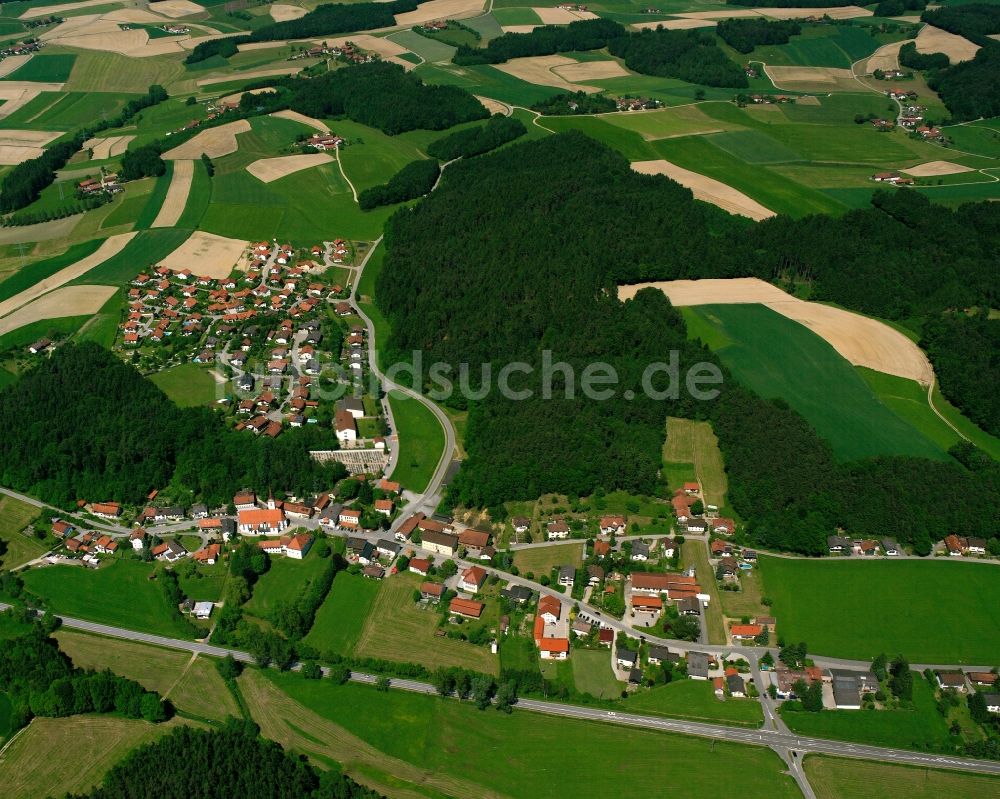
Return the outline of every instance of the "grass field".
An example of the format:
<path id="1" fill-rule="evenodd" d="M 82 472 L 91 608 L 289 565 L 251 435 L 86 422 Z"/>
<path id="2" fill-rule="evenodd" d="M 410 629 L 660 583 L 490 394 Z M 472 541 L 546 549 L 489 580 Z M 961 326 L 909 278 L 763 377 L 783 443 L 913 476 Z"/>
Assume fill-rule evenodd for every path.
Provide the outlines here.
<path id="1" fill-rule="evenodd" d="M 526 636 L 511 633 L 502 637 L 499 643 L 499 651 L 501 667 L 501 672 L 508 671 L 535 671 L 539 669 L 540 658 L 536 647 L 532 638 Z"/>
<path id="2" fill-rule="evenodd" d="M 740 591 L 720 591 L 719 595 L 724 616 L 733 619 L 740 619 L 744 616 L 763 616 L 770 615 L 770 609 L 762 604 L 763 590 L 761 572 L 758 567 L 751 570 L 740 570 Z"/>
<path id="3" fill-rule="evenodd" d="M 99 783 L 106 772 L 134 748 L 157 739 L 186 722 L 178 718 L 156 726 L 148 722 L 107 715 L 80 715 L 62 718 L 35 718 L 26 730 L 11 743 L 0 763 L 0 781 L 4 786 L 4 796 L 8 799 L 36 799 L 41 796 L 52 796 L 83 793 Z"/>
<path id="4" fill-rule="evenodd" d="M 212 193 L 212 180 L 209 176 L 205 164 L 200 160 L 195 162 L 194 166 L 192 183 L 184 210 L 177 223 L 177 227 L 184 228 L 196 229 L 210 204 Z"/>
<path id="5" fill-rule="evenodd" d="M 174 622 L 165 598 L 157 582 L 147 578 L 156 570 L 154 566 L 131 560 L 119 560 L 95 570 L 63 565 L 50 566 L 30 570 L 23 576 L 27 587 L 45 599 L 53 612 L 130 629 L 173 637 L 189 638 L 191 633 L 189 629 Z"/>
<path id="6" fill-rule="evenodd" d="M 804 770 L 818 799 L 869 799 L 874 796 L 884 799 L 974 799 L 1000 795 L 1000 779 L 994 776 L 947 770 L 936 770 L 877 762 L 808 755 L 804 761 Z"/>
<path id="7" fill-rule="evenodd" d="M 118 253 L 68 284 L 69 285 L 124 285 L 135 277 L 139 272 L 156 264 L 183 243 L 190 235 L 192 231 L 176 228 L 164 228 L 152 230 L 142 230 Z"/>
<path id="8" fill-rule="evenodd" d="M 270 568 L 255 584 L 252 597 L 244 606 L 246 611 L 261 618 L 266 618 L 280 602 L 292 602 L 305 588 L 309 581 L 316 579 L 328 564 L 329 560 L 313 554 L 300 561 L 284 557 L 271 558 Z"/>
<path id="9" fill-rule="evenodd" d="M 949 748 L 955 743 L 949 733 L 947 720 L 937 711 L 933 693 L 922 675 L 914 673 L 913 705 L 909 708 L 880 711 L 840 711 L 824 710 L 818 713 L 802 711 L 782 713 L 782 717 L 792 731 L 800 734 L 896 748 L 934 750 L 943 746 Z"/>
<path id="10" fill-rule="evenodd" d="M 787 44 L 756 47 L 750 55 L 740 57 L 748 60 L 763 61 L 770 65 L 793 65 L 849 68 L 852 63 L 873 53 L 882 44 L 863 29 L 848 25 L 832 25 L 814 26 L 804 25 L 801 34 L 793 37 Z"/>
<path id="11" fill-rule="evenodd" d="M 124 293 L 115 293 L 100 310 L 85 323 L 81 327 L 74 337 L 75 341 L 93 341 L 106 348 L 111 348 L 117 334 L 121 318 L 121 311 L 124 304 Z"/>
<path id="12" fill-rule="evenodd" d="M 582 563 L 583 557 L 583 540 L 579 540 L 566 543 L 554 543 L 549 546 L 532 547 L 527 549 L 522 549 L 514 551 L 514 564 L 518 569 L 520 574 L 533 573 L 537 578 L 544 574 L 549 574 L 553 568 L 570 565 L 577 569 Z"/>
<path id="13" fill-rule="evenodd" d="M 34 506 L 4 495 L 0 499 L 0 537 L 6 544 L 6 552 L 2 557 L 2 565 L 4 569 L 10 569 L 21 565 L 44 553 L 47 549 L 36 539 L 22 535 L 21 531 L 39 515 L 39 509 Z"/>
<path id="14" fill-rule="evenodd" d="M 674 417 L 668 417 L 666 438 L 663 450 L 663 459 L 665 463 L 692 464 L 698 479 L 702 483 L 705 502 L 723 508 L 726 503 L 727 480 L 722 456 L 718 446 L 718 440 L 714 434 L 710 423 L 693 421 Z M 670 482 L 669 489 L 674 490 L 683 486 Z"/>
<path id="15" fill-rule="evenodd" d="M 155 220 L 164 202 L 172 180 L 174 165 L 173 161 L 167 161 L 164 174 L 152 180 L 151 189 L 144 195 L 141 204 L 137 202 L 138 209 L 135 214 L 134 225 L 137 229 L 144 230 L 149 228 Z M 109 216 L 108 225 L 114 224 Z M 127 212 L 122 211 L 122 217 Z M 128 201 L 137 199 L 133 197 Z"/>
<path id="16" fill-rule="evenodd" d="M 915 662 L 987 665 L 1000 661 L 1000 618 L 993 612 L 1000 602 L 1000 582 L 996 566 L 958 563 L 948 559 L 862 562 L 849 560 L 812 561 L 763 557 L 760 562 L 766 594 L 773 600 L 773 610 L 786 640 L 807 641 L 811 653 L 867 660 L 881 653 L 902 653 Z M 962 608 L 962 622 L 957 624 L 953 609 Z"/>
<path id="17" fill-rule="evenodd" d="M 575 649 L 570 657 L 570 661 L 576 689 L 582 693 L 588 693 L 596 697 L 604 699 L 618 699 L 625 684 L 615 679 L 611 669 L 611 656 L 609 651 L 604 649 L 596 650 Z"/>
<path id="18" fill-rule="evenodd" d="M 373 603 L 379 592 L 380 583 L 341 571 L 336 577 L 330 591 L 315 617 L 314 623 L 304 641 L 321 652 L 329 652 L 347 656 L 352 653 L 365 626 Z"/>
<path id="19" fill-rule="evenodd" d="M 76 61 L 76 55 L 71 53 L 59 54 L 43 54 L 36 54 L 26 63 L 14 72 L 7 76 L 9 80 L 63 83 L 67 81 Z"/>
<path id="20" fill-rule="evenodd" d="M 705 616 L 708 638 L 708 642 L 714 644 L 723 644 L 727 643 L 727 637 L 715 574 L 709 561 L 706 546 L 702 540 L 691 539 L 684 542 L 681 549 L 682 563 L 685 568 L 695 567 L 700 587 L 711 596 L 708 607 L 702 609 Z"/>
<path id="21" fill-rule="evenodd" d="M 76 333 L 92 317 L 84 315 L 49 319 L 44 319 L 27 324 L 0 336 L 0 351 L 14 347 L 26 347 L 33 342 L 43 337 L 54 339 L 66 338 Z"/>
<path id="22" fill-rule="evenodd" d="M 629 712 L 660 715 L 706 722 L 758 727 L 764 721 L 759 701 L 750 699 L 733 699 L 719 700 L 715 695 L 711 682 L 686 679 L 642 691 L 630 696 L 624 704 Z"/>
<path id="23" fill-rule="evenodd" d="M 18 270 L 0 284 L 0 300 L 5 300 L 10 298 L 70 265 L 95 252 L 102 242 L 99 238 L 71 246 L 61 254 L 53 257 L 38 261 Z"/>
<path id="24" fill-rule="evenodd" d="M 209 404 L 217 400 L 217 382 L 206 367 L 192 363 L 187 363 L 153 374 L 150 379 L 172 400 L 180 407 L 189 407 Z"/>
<path id="25" fill-rule="evenodd" d="M 715 349 L 723 363 L 739 381 L 766 398 L 780 397 L 805 417 L 821 436 L 830 442 L 836 455 L 843 460 L 893 454 L 942 459 L 947 457 L 945 451 L 881 402 L 852 366 L 825 341 L 804 326 L 760 305 L 708 305 L 682 309 L 685 320 L 699 316 L 719 329 L 731 343 Z"/>
<path id="26" fill-rule="evenodd" d="M 400 483 L 409 490 L 420 493 L 427 487 L 442 456 L 448 456 L 452 453 L 444 453 L 445 439 L 444 431 L 439 421 L 427 407 L 414 399 L 390 392 L 389 401 L 398 439 L 399 454 L 397 463 L 392 473 L 392 479 Z"/>
<path id="27" fill-rule="evenodd" d="M 190 663 L 180 680 L 172 686 L 167 697 L 175 706 L 184 711 L 200 717 L 221 721 L 228 716 L 240 718 L 240 711 L 235 699 L 223 681 L 212 659 L 200 656 Z"/>
<path id="28" fill-rule="evenodd" d="M 454 776 L 478 785 L 469 795 L 522 797 L 536 799 L 567 796 L 619 797 L 626 772 L 630 792 L 660 796 L 680 793 L 709 799 L 732 796 L 732 787 L 716 777 L 721 769 L 740 775 L 741 788 L 747 796 L 796 797 L 797 790 L 778 759 L 766 749 L 623 728 L 612 731 L 593 723 L 553 718 L 516 710 L 510 716 L 492 711 L 479 712 L 469 703 L 392 691 L 380 693 L 369 687 L 352 684 L 333 686 L 328 681 L 310 682 L 289 674 L 268 673 L 266 677 L 296 700 L 390 756 L 446 776 Z M 600 762 L 593 768 L 555 768 L 550 755 L 555 744 L 561 752 L 589 752 L 599 748 Z M 462 751 L 489 752 L 489 757 L 455 757 L 459 743 Z M 617 767 L 601 767 L 602 763 L 621 764 Z"/>
<path id="29" fill-rule="evenodd" d="M 119 640 L 62 628 L 53 635 L 59 642 L 60 649 L 66 653 L 78 668 L 98 670 L 109 668 L 117 674 L 139 682 L 147 689 L 162 694 L 166 693 L 181 676 L 190 658 L 190 654 L 131 641 Z"/>
<path id="30" fill-rule="evenodd" d="M 65 87 L 67 91 L 91 91 L 145 93 L 152 84 L 164 85 L 173 94 L 170 84 L 184 76 L 184 68 L 180 59 L 170 55 L 134 58 L 114 53 L 85 50 L 78 51 L 76 61 Z"/>
<path id="31" fill-rule="evenodd" d="M 431 669 L 441 666 L 458 666 L 492 674 L 497 673 L 498 659 L 491 654 L 488 647 L 436 636 L 438 617 L 436 609 L 419 606 L 413 602 L 412 593 L 424 579 L 413 573 L 398 574 L 382 581 L 356 645 L 356 654 L 363 657 L 367 656 L 405 662 L 418 662 Z M 495 615 L 489 605 L 482 619 Z"/>

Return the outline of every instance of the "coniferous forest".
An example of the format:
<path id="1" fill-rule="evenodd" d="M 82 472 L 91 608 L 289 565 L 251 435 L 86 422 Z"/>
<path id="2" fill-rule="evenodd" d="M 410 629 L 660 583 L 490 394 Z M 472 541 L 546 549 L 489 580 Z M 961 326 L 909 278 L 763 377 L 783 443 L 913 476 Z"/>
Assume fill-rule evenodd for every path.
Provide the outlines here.
<path id="1" fill-rule="evenodd" d="M 992 463 L 973 472 L 959 463 L 896 457 L 841 464 L 810 425 L 782 402 L 764 400 L 727 379 L 718 400 L 702 403 L 686 397 L 653 402 L 637 390 L 642 368 L 678 349 L 682 366 L 716 360 L 709 351 L 687 341 L 683 321 L 660 292 L 645 291 L 626 304 L 615 300 L 616 284 L 657 279 L 752 276 L 768 279 L 791 276 L 812 281 L 814 297 L 890 319 L 939 316 L 946 308 L 995 304 L 999 208 L 984 202 L 949 211 L 908 190 L 877 194 L 873 206 L 841 217 L 776 218 L 755 225 L 692 199 L 689 191 L 667 180 L 633 173 L 624 157 L 578 133 L 518 145 L 447 169 L 438 190 L 411 210 L 395 214 L 386 228 L 387 257 L 375 296 L 394 329 L 388 345 L 393 352 L 423 351 L 427 362 L 470 363 L 478 387 L 479 365 L 519 361 L 539 367 L 544 349 L 579 372 L 592 359 L 611 363 L 621 378 L 613 400 L 540 399 L 538 383 L 511 381 L 515 388 L 530 386 L 537 396 L 522 401 L 505 399 L 496 391 L 469 402 L 468 457 L 451 488 L 455 501 L 488 506 L 551 492 L 584 495 L 597 488 L 655 491 L 666 415 L 712 420 L 728 467 L 731 500 L 761 544 L 818 554 L 833 528 L 890 529 L 921 552 L 945 529 L 991 538 L 991 522 L 964 507 L 993 507 L 1000 499 L 1000 467 Z M 958 486 L 970 504 L 940 503 L 939 486 Z M 634 400 L 621 399 L 625 388 L 637 391 Z M 621 233 L 642 229 L 642 237 Z"/>

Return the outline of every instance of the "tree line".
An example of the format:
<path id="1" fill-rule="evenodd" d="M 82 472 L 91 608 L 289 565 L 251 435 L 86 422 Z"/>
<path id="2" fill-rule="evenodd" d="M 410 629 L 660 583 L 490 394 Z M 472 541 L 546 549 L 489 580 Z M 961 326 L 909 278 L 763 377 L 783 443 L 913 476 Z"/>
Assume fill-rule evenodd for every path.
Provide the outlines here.
<path id="1" fill-rule="evenodd" d="M 642 74 L 674 78 L 711 86 L 746 87 L 748 83 L 743 70 L 726 56 L 713 36 L 697 30 L 668 30 L 661 28 L 630 32 L 617 22 L 600 18 L 573 22 L 566 26 L 541 26 L 526 34 L 507 33 L 490 41 L 485 48 L 460 46 L 453 58 L 453 62 L 460 65 L 491 64 L 503 63 L 512 58 L 607 48 L 611 55 L 622 58 L 629 69 Z"/>
<path id="2" fill-rule="evenodd" d="M 843 464 L 804 418 L 781 401 L 766 401 L 727 376 L 717 400 L 696 402 L 685 390 L 664 400 L 651 400 L 641 388 L 642 369 L 677 350 L 681 364 L 713 363 L 726 375 L 713 353 L 688 340 L 683 319 L 660 292 L 647 289 L 625 304 L 615 298 L 617 284 L 650 280 L 749 276 L 810 281 L 814 297 L 891 320 L 934 316 L 951 307 L 996 307 L 999 208 L 984 202 L 953 210 L 932 204 L 916 191 L 878 193 L 871 208 L 853 211 L 842 217 L 778 218 L 755 224 L 694 201 L 689 191 L 666 179 L 634 174 L 622 156 L 576 132 L 524 143 L 448 168 L 434 194 L 390 219 L 386 227 L 387 256 L 375 290 L 378 304 L 392 324 L 388 356 L 422 350 L 427 362 L 470 363 L 475 388 L 483 365 L 496 372 L 505 363 L 524 362 L 536 371 L 509 381 L 512 389 L 532 388 L 535 395 L 525 400 L 505 399 L 495 388 L 479 399 L 452 396 L 445 404 L 469 411 L 465 462 L 450 487 L 451 501 L 486 508 L 551 492 L 586 495 L 602 487 L 649 494 L 665 490 L 658 475 L 666 414 L 712 421 L 726 462 L 732 506 L 748 521 L 755 541 L 776 548 L 819 554 L 838 527 L 879 534 L 890 528 L 900 540 L 926 552 L 942 530 L 994 538 L 988 514 L 968 514 L 968 507 L 993 507 L 1000 499 L 1000 468 L 992 461 L 973 471 L 958 459 L 946 463 L 890 456 Z M 578 375 L 594 359 L 613 365 L 619 378 L 613 399 L 602 401 L 566 395 L 562 373 L 556 372 L 551 399 L 542 398 L 538 375 L 544 349 Z M 957 487 L 964 503 L 940 503 L 940 486 Z"/>
<path id="3" fill-rule="evenodd" d="M 427 146 L 427 153 L 432 157 L 447 162 L 461 157 L 470 158 L 493 150 L 526 134 L 527 130 L 520 120 L 495 114 L 485 124 L 466 128 L 433 141 Z"/>
<path id="4" fill-rule="evenodd" d="M 418 198 L 430 192 L 441 173 L 440 165 L 436 159 L 419 159 L 404 166 L 384 184 L 377 185 L 364 190 L 359 194 L 358 203 L 361 210 L 370 210 L 378 206 L 394 204 Z"/>
<path id="5" fill-rule="evenodd" d="M 132 367 L 94 343 L 63 346 L 0 393 L 0 419 L 9 432 L 0 441 L 0 482 L 61 507 L 70 507 L 80 498 L 96 501 L 115 500 L 130 504 L 142 504 L 151 489 L 172 485 L 213 506 L 229 504 L 233 494 L 242 489 L 308 494 L 322 489 L 344 476 L 343 466 L 317 463 L 309 450 L 338 448 L 332 431 L 310 426 L 289 430 L 277 439 L 259 440 L 228 429 L 219 414 L 207 408 L 179 408 Z"/>
<path id="6" fill-rule="evenodd" d="M 54 144 L 37 157 L 20 163 L 12 168 L 4 177 L 0 187 L 0 213 L 6 213 L 24 208 L 37 200 L 43 190 L 54 181 L 56 172 L 66 166 L 72 156 L 81 149 L 85 141 L 104 130 L 123 126 L 140 111 L 167 99 L 167 92 L 160 85 L 152 85 L 144 96 L 130 100 L 116 117 L 94 123 L 78 131 L 70 138 Z"/>
<path id="7" fill-rule="evenodd" d="M 582 91 L 569 93 L 563 93 L 551 96 L 532 105 L 531 109 L 546 115 L 554 116 L 605 113 L 617 110 L 617 104 L 615 100 L 600 93 L 588 94 Z"/>
<path id="8" fill-rule="evenodd" d="M 945 69 L 950 66 L 950 59 L 946 54 L 938 52 L 932 53 L 918 53 L 915 42 L 907 42 L 899 49 L 898 60 L 901 66 L 917 70 L 936 70 Z"/>
<path id="9" fill-rule="evenodd" d="M 758 45 L 778 45 L 787 44 L 792 36 L 801 34 L 801 25 L 793 20 L 777 20 L 771 21 L 760 18 L 745 19 L 737 18 L 718 21 L 716 32 L 724 41 L 739 52 L 746 54 L 751 52 Z"/>

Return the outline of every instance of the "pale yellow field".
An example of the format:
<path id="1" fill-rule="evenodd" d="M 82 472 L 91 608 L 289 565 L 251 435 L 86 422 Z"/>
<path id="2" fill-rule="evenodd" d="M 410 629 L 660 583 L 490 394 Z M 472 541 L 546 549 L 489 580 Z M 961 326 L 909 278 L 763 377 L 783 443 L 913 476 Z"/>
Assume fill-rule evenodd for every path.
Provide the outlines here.
<path id="1" fill-rule="evenodd" d="M 350 41 L 364 50 L 378 53 L 382 57 L 398 56 L 409 51 L 406 48 L 387 38 L 373 36 L 369 34 L 360 34 L 323 40 L 334 46 L 342 46 Z M 422 8 L 433 3 L 425 3 Z"/>
<path id="2" fill-rule="evenodd" d="M 946 161 L 932 161 L 912 167 L 899 170 L 914 177 L 929 177 L 963 173 L 976 171 L 972 168 Z"/>
<path id="3" fill-rule="evenodd" d="M 550 86 L 572 92 L 579 91 L 590 93 L 600 91 L 600 87 L 571 83 L 554 72 L 555 67 L 573 66 L 579 63 L 565 56 L 559 55 L 516 58 L 502 64 L 495 64 L 495 68 L 528 82 L 543 85 Z"/>
<path id="4" fill-rule="evenodd" d="M 28 304 L 45 294 L 66 284 L 119 253 L 136 234 L 133 232 L 109 237 L 103 242 L 94 253 L 42 280 L 9 299 L 0 302 L 0 317 L 5 317 L 16 309 Z"/>
<path id="5" fill-rule="evenodd" d="M 0 106 L 0 119 L 5 118 L 37 97 L 42 91 L 56 92 L 60 91 L 64 84 L 60 83 L 48 83 L 21 81 L 1 81 L 0 86 L 0 100 L 4 101 Z"/>
<path id="6" fill-rule="evenodd" d="M 296 121 L 309 126 L 323 133 L 329 133 L 330 131 L 328 126 L 320 120 L 313 118 L 292 110 L 284 110 L 273 113 L 271 116 Z"/>
<path id="7" fill-rule="evenodd" d="M 305 66 L 294 66 L 292 67 L 275 67 L 256 70 L 252 70 L 239 73 L 238 77 L 241 79 L 246 79 L 262 77 L 269 77 L 281 75 L 292 75 L 297 73 L 302 70 Z M 196 82 L 199 87 L 209 86 L 214 84 L 230 82 L 235 78 L 233 74 L 225 75 L 202 79 Z M 196 43 L 206 41 L 208 37 L 199 39 Z"/>
<path id="8" fill-rule="evenodd" d="M 641 288 L 650 287 L 662 290 L 676 307 L 710 304 L 734 304 L 759 303 L 807 327 L 829 343 L 852 364 L 914 380 L 926 385 L 933 379 L 933 372 L 927 357 L 912 340 L 883 322 L 830 306 L 797 299 L 765 281 L 754 278 L 682 280 L 620 286 L 618 294 L 620 299 L 632 298 Z"/>
<path id="9" fill-rule="evenodd" d="M 274 20 L 278 22 L 299 19 L 307 13 L 305 8 L 286 4 L 276 3 L 271 5 L 270 14 Z"/>
<path id="10" fill-rule="evenodd" d="M 668 30 L 681 30 L 715 26 L 717 21 L 708 19 L 696 19 L 675 19 L 667 20 L 632 23 L 630 27 L 640 30 L 645 29 L 656 29 L 658 26 Z"/>
<path id="11" fill-rule="evenodd" d="M 178 160 L 174 162 L 171 180 L 164 202 L 151 225 L 152 228 L 175 226 L 183 213 L 192 184 L 194 172 L 194 162 L 190 160 Z"/>
<path id="12" fill-rule="evenodd" d="M 104 160 L 109 158 L 116 157 L 124 153 L 128 145 L 135 137 L 134 135 L 125 135 L 91 139 L 84 143 L 84 147 L 92 150 L 93 154 L 93 160 Z"/>
<path id="13" fill-rule="evenodd" d="M 245 241 L 230 239 L 201 231 L 196 231 L 179 247 L 158 263 L 174 271 L 180 271 L 186 268 L 197 274 L 219 279 L 228 276 L 245 250 L 247 245 Z"/>
<path id="14" fill-rule="evenodd" d="M 27 145 L 4 145 L 0 144 L 0 165 L 15 165 L 27 160 L 30 160 L 38 157 L 44 152 L 43 148 Z"/>
<path id="15" fill-rule="evenodd" d="M 149 9 L 154 12 L 168 17 L 175 18 L 187 16 L 200 13 L 204 11 L 204 7 L 188 0 L 160 0 L 159 2 L 149 2 Z"/>
<path id="16" fill-rule="evenodd" d="M 125 9 L 118 9 L 102 14 L 102 19 L 119 22 L 145 24 L 143 23 L 162 24 L 168 20 L 165 17 L 139 8 L 129 8 Z"/>
<path id="17" fill-rule="evenodd" d="M 248 131 L 252 128 L 247 120 L 236 120 L 236 121 L 202 131 L 186 142 L 164 153 L 162 157 L 167 160 L 192 160 L 200 158 L 203 153 L 212 158 L 220 157 L 235 152 L 238 148 L 237 135 Z"/>
<path id="18" fill-rule="evenodd" d="M 19 18 L 22 19 L 29 19 L 37 17 L 52 15 L 57 15 L 61 12 L 90 7 L 94 6 L 107 5 L 107 0 L 78 0 L 80 1 L 60 4 L 33 7 L 23 13 Z"/>
<path id="19" fill-rule="evenodd" d="M 632 162 L 632 169 L 640 174 L 655 175 L 664 175 L 690 189 L 696 199 L 711 203 L 731 213 L 746 216 L 757 221 L 775 216 L 775 213 L 736 189 L 717 180 L 677 166 L 665 160 Z"/>
<path id="20" fill-rule="evenodd" d="M 873 11 L 857 6 L 845 6 L 843 7 L 804 8 L 783 8 L 765 7 L 749 9 L 679 13 L 675 16 L 692 19 L 722 19 L 760 16 L 777 19 L 795 19 L 828 16 L 833 19 L 849 19 L 874 15 Z"/>
<path id="21" fill-rule="evenodd" d="M 23 161 L 38 157 L 42 154 L 44 145 L 58 138 L 62 133 L 58 132 L 0 129 L 0 165 L 15 165 Z"/>
<path id="22" fill-rule="evenodd" d="M 254 95 L 274 91 L 273 87 L 263 87 L 255 89 L 233 93 L 219 99 L 218 103 L 238 103 L 244 94 Z"/>
<path id="23" fill-rule="evenodd" d="M 19 55 L 9 56 L 0 61 L 0 78 L 3 78 L 17 70 L 32 58 L 31 54 Z"/>
<path id="24" fill-rule="evenodd" d="M 872 74 L 876 69 L 883 70 L 892 70 L 899 69 L 898 55 L 902 46 L 907 41 L 900 41 L 887 44 L 882 46 L 871 56 L 867 59 L 860 74 Z"/>
<path id="25" fill-rule="evenodd" d="M 12 313 L 0 319 L 0 336 L 31 323 L 46 319 L 95 314 L 118 289 L 113 286 L 84 286 L 80 285 L 59 288 L 19 308 Z"/>
<path id="26" fill-rule="evenodd" d="M 824 91 L 837 90 L 856 91 L 860 88 L 854 77 L 851 69 L 821 67 L 777 66 L 767 65 L 764 70 L 777 88 L 781 89 L 803 91 Z"/>
<path id="27" fill-rule="evenodd" d="M 266 184 L 299 171 L 328 163 L 332 160 L 330 156 L 322 151 L 317 153 L 285 156 L 258 160 L 246 166 L 246 171 Z"/>
<path id="28" fill-rule="evenodd" d="M 89 14 L 69 18 L 55 27 L 41 34 L 40 38 L 44 41 L 77 48 L 125 55 L 131 57 L 147 57 L 182 52 L 181 43 L 190 36 L 176 36 L 151 39 L 144 29 L 121 30 L 120 25 L 122 12 L 112 12 L 105 14 Z M 139 10 L 140 17 L 149 14 L 153 21 L 161 22 L 165 19 Z M 134 16 L 130 13 L 125 16 Z"/>
<path id="29" fill-rule="evenodd" d="M 477 95 L 476 98 L 491 114 L 501 114 L 508 116 L 512 113 L 512 109 L 505 104 L 497 100 Z"/>
<path id="30" fill-rule="evenodd" d="M 528 25 L 522 25 L 502 26 L 502 31 L 505 33 L 530 33 L 541 25 L 530 24 Z"/>
<path id="31" fill-rule="evenodd" d="M 532 9 L 539 17 L 543 24 L 568 24 L 578 20 L 589 19 L 596 19 L 597 15 L 588 11 L 574 11 L 551 7 L 533 7 Z"/>
<path id="32" fill-rule="evenodd" d="M 933 53 L 938 52 L 945 53 L 953 64 L 958 62 L 971 60 L 979 50 L 979 46 L 965 38 L 948 32 L 930 25 L 923 25 L 915 40 L 917 51 L 921 53 Z"/>
<path id="33" fill-rule="evenodd" d="M 598 80 L 628 76 L 630 73 L 616 61 L 608 60 L 606 61 L 586 61 L 564 66 L 554 67 L 553 72 L 568 81 L 577 82 L 588 80 Z"/>
<path id="34" fill-rule="evenodd" d="M 395 20 L 398 25 L 410 26 L 434 20 L 450 18 L 456 19 L 476 16 L 482 13 L 485 7 L 485 0 L 432 0 L 423 3 L 414 11 L 395 15 Z"/>

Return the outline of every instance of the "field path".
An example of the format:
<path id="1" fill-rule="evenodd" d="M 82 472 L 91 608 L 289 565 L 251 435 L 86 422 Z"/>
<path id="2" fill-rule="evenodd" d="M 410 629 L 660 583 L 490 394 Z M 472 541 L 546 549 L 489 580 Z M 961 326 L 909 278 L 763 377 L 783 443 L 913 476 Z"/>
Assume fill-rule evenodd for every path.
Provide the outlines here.
<path id="1" fill-rule="evenodd" d="M 931 382 L 928 386 L 927 401 L 929 406 L 934 413 L 951 429 L 964 441 L 969 441 L 968 437 L 966 436 L 947 419 L 936 407 L 933 400 L 933 392 L 935 385 L 933 378 Z"/>
<path id="2" fill-rule="evenodd" d="M 358 201 L 358 194 L 354 185 L 347 176 L 342 164 L 339 146 L 336 150 L 336 160 L 341 174 L 343 178 L 352 191 L 353 198 L 356 204 Z"/>
<path id="3" fill-rule="evenodd" d="M 171 227 L 175 226 L 183 213 L 193 181 L 194 167 L 194 160 L 178 160 L 173 162 L 173 172 L 170 184 L 162 206 L 151 225 L 152 228 Z"/>
<path id="4" fill-rule="evenodd" d="M 132 232 L 108 237 L 94 253 L 40 281 L 33 286 L 0 303 L 0 317 L 5 317 L 17 309 L 81 276 L 119 253 L 138 233 Z"/>

